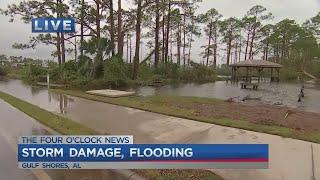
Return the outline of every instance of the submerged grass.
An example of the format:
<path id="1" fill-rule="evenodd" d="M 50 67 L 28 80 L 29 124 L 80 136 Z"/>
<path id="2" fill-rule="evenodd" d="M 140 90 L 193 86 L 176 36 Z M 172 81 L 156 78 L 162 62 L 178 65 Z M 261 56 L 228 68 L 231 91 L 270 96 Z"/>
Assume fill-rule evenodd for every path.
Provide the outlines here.
<path id="1" fill-rule="evenodd" d="M 254 123 L 248 121 L 240 120 L 235 120 L 224 118 L 216 118 L 202 115 L 198 113 L 191 109 L 186 109 L 175 107 L 170 104 L 174 103 L 178 103 L 185 104 L 189 103 L 194 104 L 211 104 L 223 102 L 220 100 L 208 98 L 191 97 L 171 96 L 150 96 L 144 97 L 134 96 L 128 97 L 112 98 L 94 95 L 86 94 L 84 91 L 70 90 L 53 89 L 54 92 L 66 94 L 83 98 L 91 100 L 103 102 L 118 105 L 129 107 L 152 112 L 188 119 L 209 123 L 230 127 L 271 134 L 289 138 L 298 139 L 318 143 L 320 143 L 320 132 L 316 131 L 299 132 L 293 129 L 276 125 L 266 125 Z"/>
<path id="2" fill-rule="evenodd" d="M 62 134 L 69 135 L 93 135 L 98 133 L 91 129 L 83 125 L 73 121 L 67 118 L 60 116 L 29 103 L 6 93 L 0 92 L 0 98 L 8 103 L 41 123 Z M 222 178 L 210 171 L 204 170 L 133 170 L 138 174 L 148 179 L 162 180 L 167 179 L 206 179 L 221 180 Z"/>

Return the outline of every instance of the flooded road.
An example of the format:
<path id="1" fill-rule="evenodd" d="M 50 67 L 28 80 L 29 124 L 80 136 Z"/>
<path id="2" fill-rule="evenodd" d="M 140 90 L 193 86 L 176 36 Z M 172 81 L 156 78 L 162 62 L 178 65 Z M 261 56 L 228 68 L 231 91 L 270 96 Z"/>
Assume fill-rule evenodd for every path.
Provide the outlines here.
<path id="1" fill-rule="evenodd" d="M 59 180 L 63 179 L 80 180 L 91 180 L 114 179 L 125 179 L 120 175 L 119 175 L 113 171 L 101 170 L 33 170 L 26 170 L 18 169 L 17 158 L 17 153 L 16 155 L 18 138 L 19 136 L 38 135 L 44 135 L 51 134 L 50 130 L 45 127 L 22 112 L 14 108 L 2 100 L 0 99 L 0 157 L 0 179 L 7 180 L 22 180 L 20 179 L 29 180 L 33 180 L 37 179 L 46 180 Z"/>

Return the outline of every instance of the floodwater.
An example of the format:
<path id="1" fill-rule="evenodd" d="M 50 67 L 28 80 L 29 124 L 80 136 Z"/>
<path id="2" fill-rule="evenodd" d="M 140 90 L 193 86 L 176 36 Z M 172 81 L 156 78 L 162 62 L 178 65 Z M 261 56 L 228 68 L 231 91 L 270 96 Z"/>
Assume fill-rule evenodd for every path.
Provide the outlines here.
<path id="1" fill-rule="evenodd" d="M 241 100 L 245 97 L 256 98 L 261 99 L 261 102 L 273 105 L 279 105 L 297 108 L 301 110 L 320 113 L 320 84 L 304 84 L 305 88 L 304 90 L 305 96 L 302 100 L 302 102 L 298 102 L 298 95 L 303 84 L 295 83 L 261 83 L 258 91 L 241 89 L 239 84 L 233 84 L 222 81 L 216 81 L 218 82 L 201 84 L 193 83 L 184 83 L 159 87 L 141 87 L 133 89 L 128 89 L 136 91 L 138 95 L 142 96 L 157 95 L 167 95 L 190 96 L 214 98 L 225 100 L 231 98 Z M 74 98 L 70 98 L 65 95 L 50 92 L 44 87 L 36 87 L 25 84 L 19 80 L 9 80 L 7 81 L 0 81 L 0 91 L 8 93 L 50 111 L 62 114 L 66 113 L 66 108 L 73 103 Z"/>
<path id="2" fill-rule="evenodd" d="M 313 144 L 313 151 L 311 149 L 311 144 L 308 142 L 261 133 L 242 130 L 178 118 L 166 116 L 108 104 L 48 92 L 46 88 L 33 87 L 24 84 L 18 80 L 11 80 L 6 82 L 0 82 L 0 90 L 37 105 L 44 109 L 63 114 L 72 119 L 78 121 L 102 134 L 106 133 L 113 134 L 129 134 L 135 136 L 135 143 L 140 143 L 144 144 L 153 143 L 163 143 L 167 144 L 174 143 L 201 143 L 205 144 L 238 143 L 250 144 L 259 143 L 270 144 L 270 157 L 273 157 L 268 170 L 213 170 L 218 174 L 227 179 L 307 179 L 311 177 L 320 177 L 319 165 L 320 157 L 319 155 L 320 149 L 319 145 Z M 259 95 L 260 92 L 242 90 L 235 85 L 225 84 L 225 82 L 215 82 L 217 83 L 199 84 L 184 84 L 173 86 L 166 86 L 158 88 L 149 88 L 145 87 L 137 89 L 140 95 L 154 94 L 158 93 L 195 96 L 228 98 L 238 96 L 245 96 L 249 93 L 253 95 Z M 12 118 L 11 115 L 24 114 L 17 110 L 12 113 L 1 106 L 1 99 L 0 102 L 0 115 L 5 118 L 0 118 L 0 133 L 4 132 L 5 136 L 11 133 L 18 134 L 28 135 L 28 133 L 37 134 L 44 134 L 47 133 L 37 126 L 32 126 L 28 120 L 20 117 Z M 107 171 L 91 170 L 71 171 L 46 171 L 54 179 L 104 179 L 116 179 Z M 286 89 L 279 93 L 282 88 L 272 87 L 277 85 L 264 85 L 271 89 L 260 90 L 261 94 L 271 94 L 269 98 L 278 99 L 283 98 L 285 92 L 294 96 L 300 85 L 278 84 Z M 319 102 L 319 89 L 317 86 L 309 85 L 305 89 L 306 97 L 302 103 L 312 105 L 307 107 L 314 110 L 318 108 L 316 102 Z M 311 153 L 314 152 L 314 163 L 313 163 Z M 26 129 L 26 131 L 20 131 L 20 129 Z M 0 168 L 3 163 L 0 162 Z M 315 168 L 315 172 L 311 171 Z"/>
<path id="3" fill-rule="evenodd" d="M 29 180 L 40 179 L 54 179 L 52 180 L 67 179 L 75 180 L 82 179 L 90 180 L 103 179 L 125 179 L 125 178 L 113 171 L 103 170 L 33 170 L 23 170 L 17 168 L 17 156 L 16 152 L 18 139 L 19 136 L 38 135 L 46 135 L 50 134 L 45 127 L 22 112 L 14 108 L 2 100 L 0 98 L 0 153 L 0 179 L 10 179 L 14 180 L 23 179 Z M 53 94 L 48 96 L 48 90 L 35 88 L 23 84 L 21 81 L 15 81 L 0 82 L 1 91 L 6 92 L 33 103 L 36 103 L 44 108 L 58 112 L 64 113 L 63 109 L 58 108 L 66 106 L 67 100 L 62 100 L 64 96 Z M 60 102 L 62 102 L 61 106 L 60 106 Z"/>
<path id="4" fill-rule="evenodd" d="M 305 111 L 316 112 L 320 113 L 320 84 L 304 84 L 305 88 L 304 89 L 305 98 L 302 99 L 302 102 L 298 102 L 298 97 L 301 88 L 303 84 L 295 83 L 296 84 L 284 83 L 261 83 L 258 91 L 243 89 L 240 88 L 240 84 L 232 84 L 225 81 L 216 81 L 218 82 L 201 84 L 193 83 L 188 83 L 172 85 L 168 85 L 160 87 L 142 87 L 134 89 L 130 89 L 137 91 L 137 94 L 141 96 L 158 95 L 167 95 L 190 96 L 214 98 L 225 100 L 232 98 L 236 99 L 241 100 L 245 97 L 249 97 L 253 99 L 260 99 L 261 102 L 273 105 L 279 105 L 291 107 L 300 109 Z"/>

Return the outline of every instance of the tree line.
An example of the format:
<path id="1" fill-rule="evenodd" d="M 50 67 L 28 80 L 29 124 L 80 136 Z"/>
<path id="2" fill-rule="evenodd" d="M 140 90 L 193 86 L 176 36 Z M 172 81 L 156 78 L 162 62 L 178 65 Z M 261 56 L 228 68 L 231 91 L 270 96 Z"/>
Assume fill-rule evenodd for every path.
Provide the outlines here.
<path id="1" fill-rule="evenodd" d="M 207 41 L 203 42 L 201 56 L 205 59 L 203 63 L 207 66 L 217 67 L 218 59 L 225 59 L 227 65 L 243 60 L 252 59 L 262 59 L 277 62 L 284 60 L 299 60 L 302 64 L 319 55 L 320 19 L 320 13 L 308 20 L 302 24 L 298 24 L 295 20 L 285 19 L 274 24 L 269 24 L 274 17 L 265 7 L 257 5 L 249 9 L 247 13 L 241 18 L 232 17 L 226 18 L 213 8 L 202 14 L 195 14 L 201 0 L 133 0 L 129 1 L 97 0 L 80 0 L 71 2 L 66 0 L 30 0 L 10 5 L 5 9 L 1 10 L 2 14 L 9 16 L 11 22 L 17 17 L 29 24 L 32 18 L 41 17 L 71 17 L 76 19 L 77 27 L 77 33 L 40 34 L 30 38 L 29 43 L 15 43 L 12 47 L 21 49 L 34 48 L 39 44 L 53 45 L 56 49 L 51 55 L 57 58 L 59 65 L 66 63 L 66 53 L 74 53 L 74 59 L 87 67 L 92 77 L 100 77 L 103 70 L 103 63 L 114 57 L 122 59 L 126 58 L 127 63 L 132 64 L 132 79 L 136 79 L 138 74 L 140 64 L 153 57 L 152 65 L 157 68 L 161 64 L 175 61 L 178 66 L 189 67 L 192 62 L 191 54 L 194 41 L 200 37 L 205 37 Z M 141 43 L 146 42 L 149 52 L 145 59 L 140 59 Z M 125 2 L 133 5 L 128 10 L 123 8 Z M 221 51 L 224 56 L 221 58 Z"/>

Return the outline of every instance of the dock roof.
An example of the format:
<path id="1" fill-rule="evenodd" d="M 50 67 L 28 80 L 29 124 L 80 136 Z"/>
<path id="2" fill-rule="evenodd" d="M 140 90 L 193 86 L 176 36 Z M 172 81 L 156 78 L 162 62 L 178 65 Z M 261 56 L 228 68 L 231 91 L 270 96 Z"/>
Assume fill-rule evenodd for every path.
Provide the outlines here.
<path id="1" fill-rule="evenodd" d="M 232 67 L 253 67 L 270 68 L 280 68 L 284 67 L 280 64 L 269 61 L 263 60 L 244 60 L 246 61 L 242 61 L 232 64 L 229 65 Z"/>

